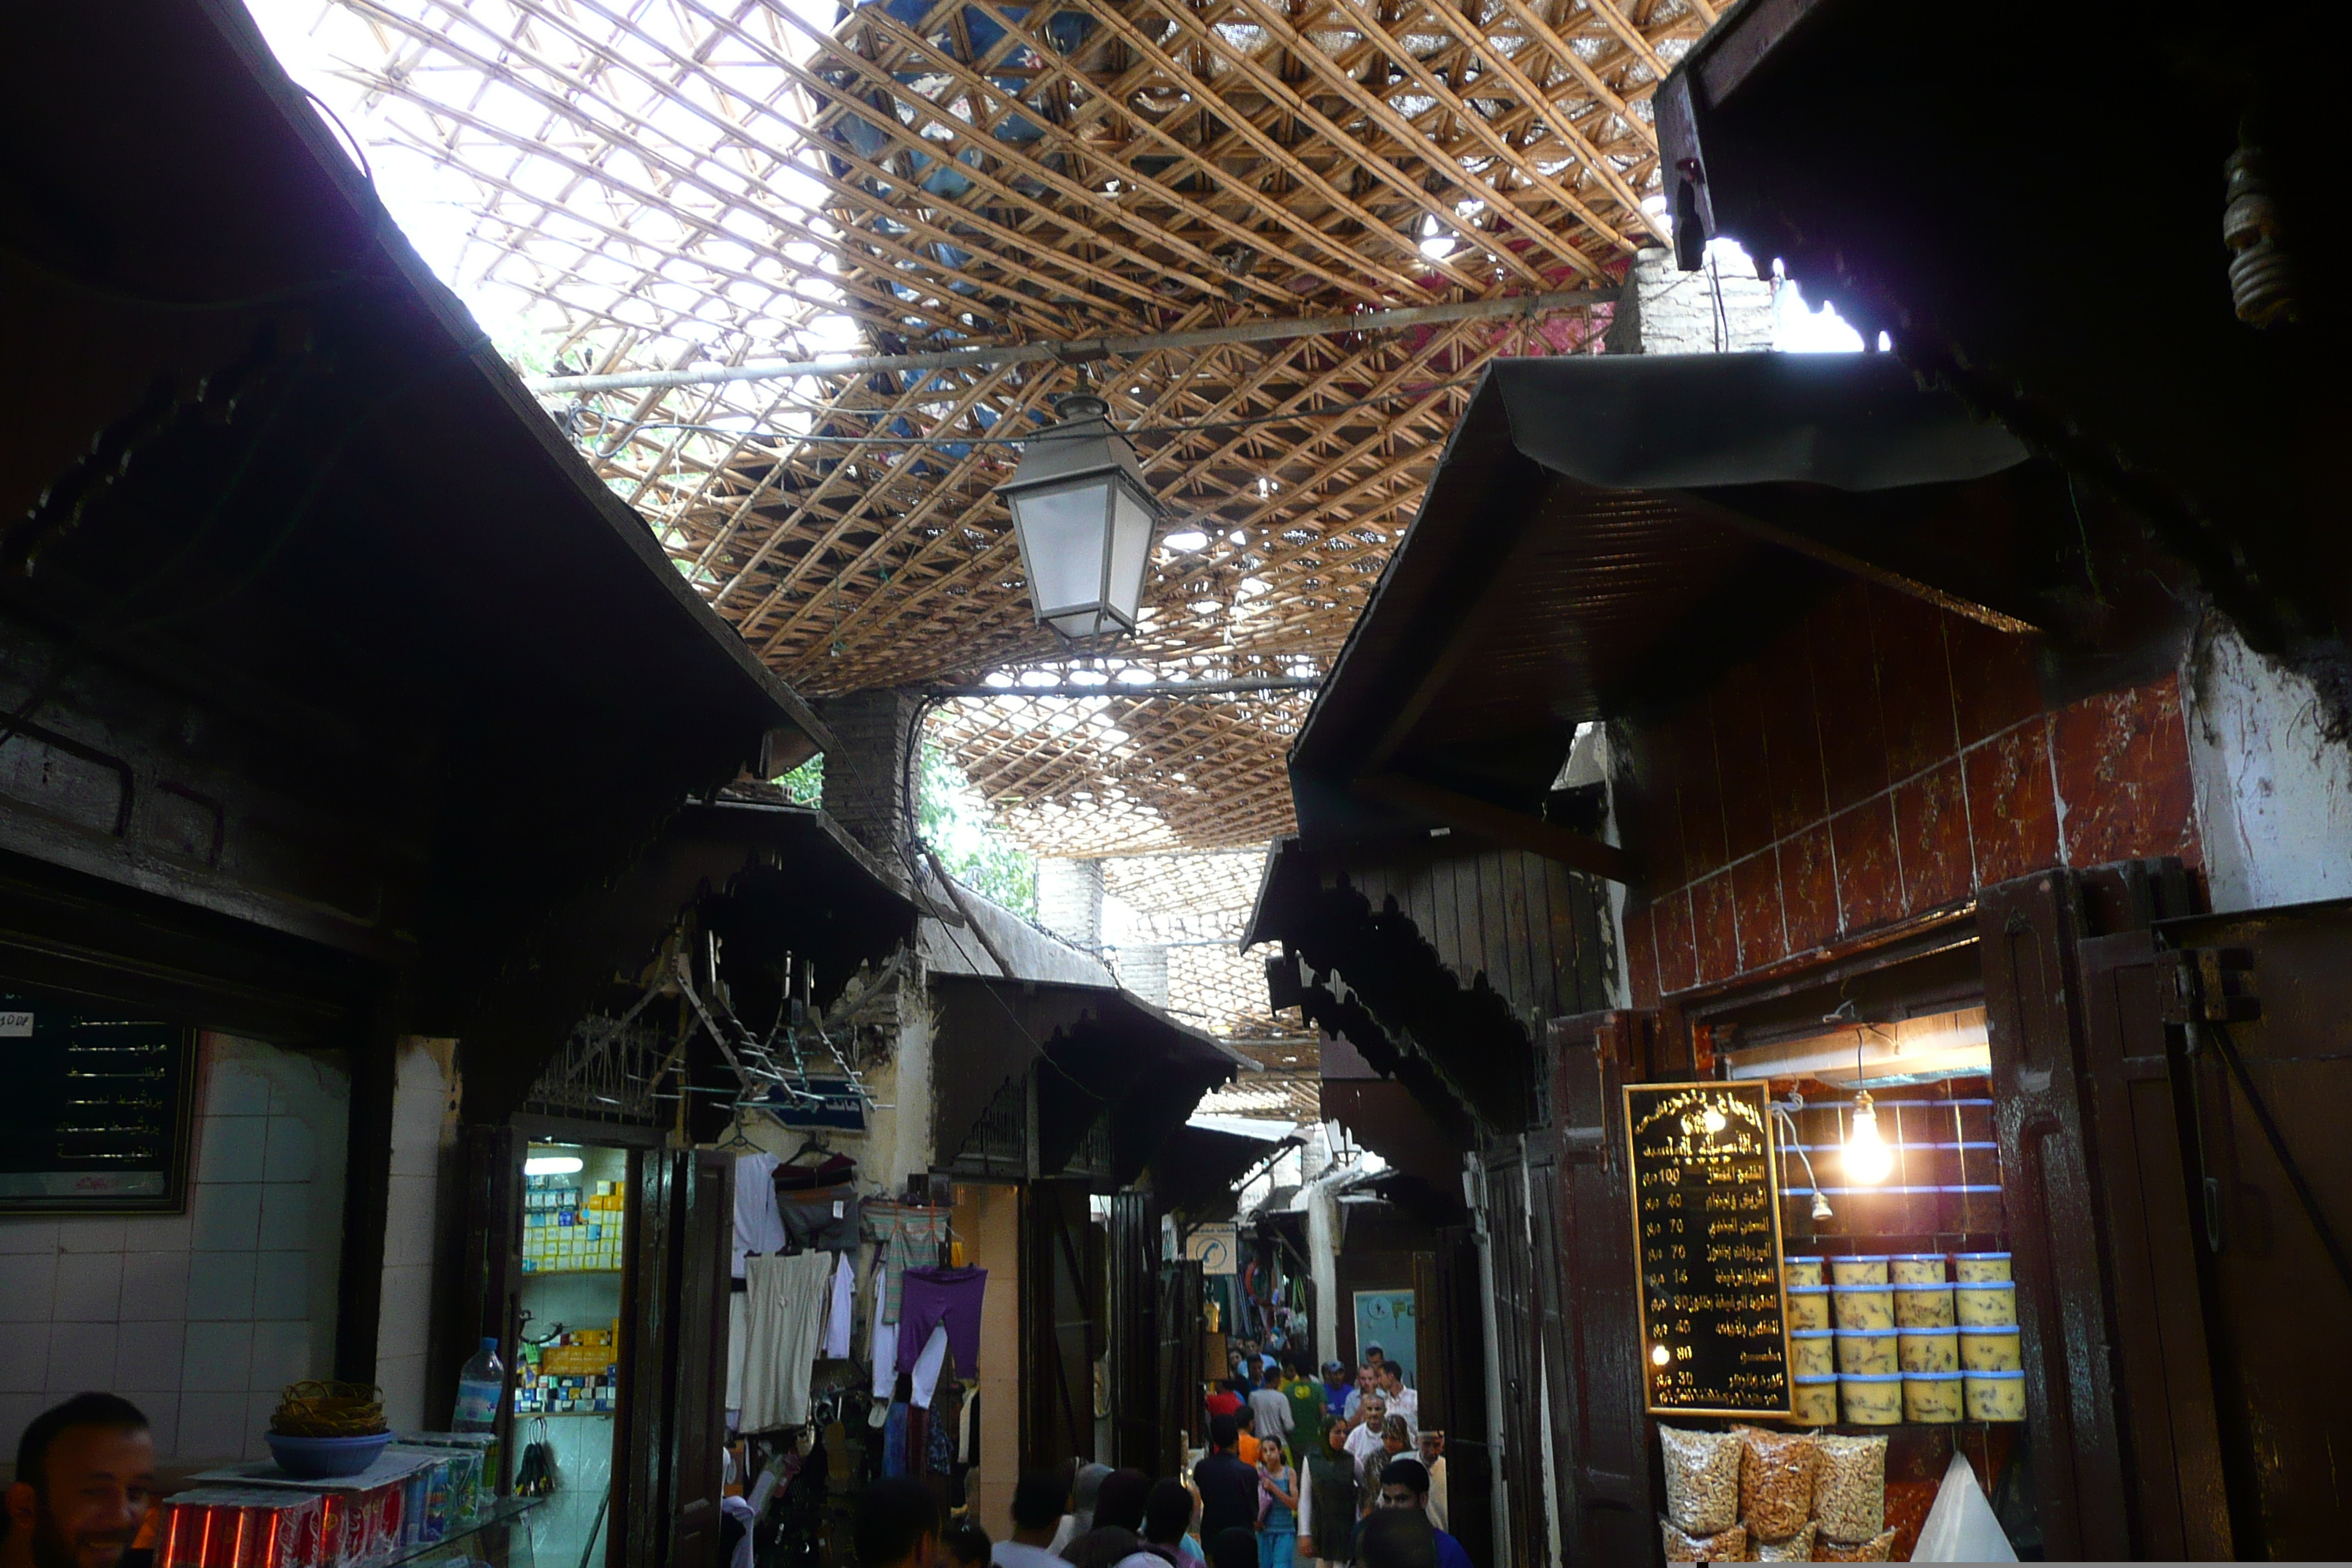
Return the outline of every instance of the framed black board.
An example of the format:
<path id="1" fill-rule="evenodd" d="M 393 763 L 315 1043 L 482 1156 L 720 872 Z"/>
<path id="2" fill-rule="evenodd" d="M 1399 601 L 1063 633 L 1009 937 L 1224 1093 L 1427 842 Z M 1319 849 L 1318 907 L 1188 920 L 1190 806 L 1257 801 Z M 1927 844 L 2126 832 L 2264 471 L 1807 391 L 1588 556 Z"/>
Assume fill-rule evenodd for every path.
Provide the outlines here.
<path id="1" fill-rule="evenodd" d="M 70 1006 L 22 994 L 0 993 L 0 1213 L 173 1213 L 184 1208 L 197 1033 L 191 1026 L 79 1002 Z"/>
<path id="2" fill-rule="evenodd" d="M 1646 1405 L 1652 1415 L 1743 1416 L 1790 1414 L 1790 1352 L 1781 1290 L 1782 1254 L 1775 1147 L 1767 1086 L 1762 1083 L 1703 1082 L 1624 1085 Z"/>

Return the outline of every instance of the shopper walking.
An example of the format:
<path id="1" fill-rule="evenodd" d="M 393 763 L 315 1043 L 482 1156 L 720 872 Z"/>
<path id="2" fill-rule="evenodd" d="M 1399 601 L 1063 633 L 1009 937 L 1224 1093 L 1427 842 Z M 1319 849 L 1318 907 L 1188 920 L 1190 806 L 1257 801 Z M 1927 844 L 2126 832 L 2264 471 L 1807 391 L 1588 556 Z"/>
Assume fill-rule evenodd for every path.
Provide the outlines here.
<path id="1" fill-rule="evenodd" d="M 1322 1440 L 1302 1457 L 1298 1554 L 1326 1566 L 1353 1562 L 1358 1495 L 1356 1462 L 1346 1447 L 1350 1425 L 1335 1415 L 1327 1417 L 1322 1426 Z"/>
<path id="2" fill-rule="evenodd" d="M 1427 1468 L 1415 1458 L 1392 1458 L 1381 1474 L 1379 1506 L 1381 1510 L 1408 1510 L 1427 1520 L 1430 1482 Z M 1473 1568 L 1465 1549 L 1448 1532 L 1433 1525 L 1438 1568 Z"/>
<path id="3" fill-rule="evenodd" d="M 1259 1465 L 1261 1493 L 1259 1551 L 1260 1568 L 1293 1568 L 1298 1527 L 1299 1483 L 1297 1470 L 1289 1464 L 1282 1440 L 1269 1436 L 1262 1441 Z"/>
<path id="4" fill-rule="evenodd" d="M 1293 1436 L 1294 1417 L 1289 1400 L 1283 1391 L 1280 1370 L 1268 1369 L 1262 1376 L 1261 1386 L 1254 1390 L 1248 1398 L 1252 1417 L 1251 1429 L 1263 1441 L 1269 1438 L 1287 1438 Z"/>
<path id="5" fill-rule="evenodd" d="M 1243 1463 L 1236 1452 L 1239 1436 L 1236 1418 L 1220 1415 L 1212 1421 L 1210 1432 L 1211 1451 L 1193 1469 L 1194 1489 L 1201 1500 L 1200 1536 L 1213 1546 L 1222 1532 L 1231 1529 L 1254 1530 L 1256 1521 L 1258 1484 L 1255 1467 Z"/>

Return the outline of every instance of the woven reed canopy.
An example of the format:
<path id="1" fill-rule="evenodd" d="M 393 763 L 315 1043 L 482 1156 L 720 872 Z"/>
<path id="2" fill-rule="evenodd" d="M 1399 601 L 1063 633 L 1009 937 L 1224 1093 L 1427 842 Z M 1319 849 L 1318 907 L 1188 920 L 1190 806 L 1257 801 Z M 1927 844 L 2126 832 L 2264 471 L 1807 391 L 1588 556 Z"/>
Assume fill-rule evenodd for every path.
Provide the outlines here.
<path id="1" fill-rule="evenodd" d="M 841 9 L 764 0 L 328 0 L 310 36 L 352 88 L 359 142 L 457 170 L 469 184 L 466 269 L 536 300 L 551 334 L 522 355 L 534 374 L 606 374 L 1128 337 L 1607 287 L 1633 248 L 1661 236 L 1650 92 L 1719 9 L 1706 0 L 1131 0 L 1055 8 L 969 0 L 888 0 Z M 548 405 L 654 528 L 678 566 L 772 668 L 816 696 L 879 685 L 971 684 L 994 671 L 1108 680 L 1101 697 L 961 700 L 939 710 L 940 732 L 1018 834 L 1047 854 L 1088 855 L 1263 842 L 1290 821 L 1282 759 L 1306 696 L 1118 697 L 1118 683 L 1311 676 L 1327 667 L 1404 527 L 1480 366 L 1496 355 L 1576 352 L 1606 322 L 1607 307 L 1577 306 L 1368 331 L 654 388 L 546 391 Z M 1105 396 L 1173 519 L 1154 560 L 1139 635 L 1105 658 L 1076 658 L 1033 621 L 1008 515 L 992 493 L 1060 393 Z"/>

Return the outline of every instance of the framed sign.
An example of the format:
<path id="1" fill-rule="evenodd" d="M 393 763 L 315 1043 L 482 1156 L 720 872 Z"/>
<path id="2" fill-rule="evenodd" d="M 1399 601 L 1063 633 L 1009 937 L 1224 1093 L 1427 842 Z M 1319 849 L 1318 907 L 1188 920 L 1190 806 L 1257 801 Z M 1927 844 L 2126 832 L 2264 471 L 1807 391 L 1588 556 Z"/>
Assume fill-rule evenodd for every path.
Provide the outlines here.
<path id="1" fill-rule="evenodd" d="M 1380 1347 L 1385 1359 L 1400 1365 L 1406 1384 L 1417 1387 L 1417 1303 L 1414 1290 L 1357 1290 L 1352 1300 L 1358 1360 L 1365 1359 L 1372 1346 Z"/>
<path id="2" fill-rule="evenodd" d="M 189 1133 L 195 1072 L 195 1030 L 188 1026 L 80 1005 L 69 1006 L 23 994 L 0 994 L 0 1213 L 99 1213 L 178 1212 L 184 1207 Z"/>
<path id="3" fill-rule="evenodd" d="M 1201 1264 L 1204 1276 L 1231 1276 L 1237 1272 L 1237 1235 L 1235 1226 L 1229 1224 L 1210 1224 L 1197 1226 L 1186 1233 L 1184 1243 L 1184 1258 Z"/>
<path id="4" fill-rule="evenodd" d="M 1782 1254 L 1775 1147 L 1767 1086 L 1758 1081 L 1624 1085 L 1646 1404 L 1650 1414 L 1733 1416 L 1790 1413 L 1790 1354 L 1781 1289 Z"/>

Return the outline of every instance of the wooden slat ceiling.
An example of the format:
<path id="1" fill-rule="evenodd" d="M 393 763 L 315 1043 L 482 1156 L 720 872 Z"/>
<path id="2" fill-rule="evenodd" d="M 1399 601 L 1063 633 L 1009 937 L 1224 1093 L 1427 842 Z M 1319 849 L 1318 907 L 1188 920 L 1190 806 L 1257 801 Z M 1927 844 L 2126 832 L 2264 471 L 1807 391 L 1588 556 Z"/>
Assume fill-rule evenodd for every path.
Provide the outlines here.
<path id="1" fill-rule="evenodd" d="M 833 13 L 772 0 L 329 0 L 342 68 L 370 94 L 363 140 L 417 152 L 471 180 L 473 265 L 541 302 L 557 327 L 535 369 L 599 372 L 1134 334 L 1604 285 L 1656 230 L 1640 202 L 1658 187 L 1649 93 L 1719 8 L 1705 0 L 1140 0 L 1056 9 L 972 0 L 885 0 Z M 658 533 L 675 562 L 773 668 L 813 695 L 1033 668 L 1218 680 L 1325 668 L 1406 524 L 1479 367 L 1495 355 L 1578 351 L 1605 324 L 1606 309 L 1023 366 L 842 376 L 550 398 L 550 408 Z M 1282 754 L 1304 706 L 1297 697 L 1181 700 L 994 700 L 950 705 L 940 731 L 1016 830 L 1049 854 L 1260 843 L 1289 824 Z M 1085 387 L 1108 396 L 1191 549 L 1159 552 L 1139 634 L 1108 658 L 1073 664 L 1032 618 L 1008 517 L 991 493 L 1055 395 Z"/>

